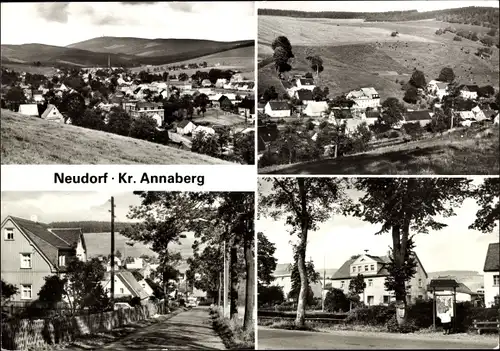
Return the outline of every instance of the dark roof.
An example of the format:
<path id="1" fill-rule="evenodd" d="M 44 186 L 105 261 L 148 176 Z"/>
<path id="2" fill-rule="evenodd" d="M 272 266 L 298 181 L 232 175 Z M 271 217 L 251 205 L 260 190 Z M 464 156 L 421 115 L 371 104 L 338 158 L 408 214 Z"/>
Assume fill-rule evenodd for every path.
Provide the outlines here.
<path id="1" fill-rule="evenodd" d="M 138 108 L 142 108 L 147 107 L 156 109 L 163 108 L 163 104 L 162 103 L 146 102 L 137 102 L 136 107 Z"/>
<path id="2" fill-rule="evenodd" d="M 81 228 L 51 228 L 51 231 L 55 233 L 55 234 L 73 247 L 77 247 L 76 246 L 81 237 L 82 233 L 82 232 Z"/>
<path id="3" fill-rule="evenodd" d="M 491 243 L 489 245 L 486 257 L 483 271 L 486 272 L 498 272 L 500 269 L 500 263 L 499 265 L 500 257 L 500 243 Z"/>
<path id="4" fill-rule="evenodd" d="M 366 117 L 369 118 L 378 118 L 380 116 L 380 112 L 378 111 L 366 111 L 365 114 Z"/>
<path id="5" fill-rule="evenodd" d="M 339 110 L 334 110 L 339 112 L 336 114 L 340 114 L 340 116 L 338 118 L 334 112 L 334 114 L 335 118 L 342 119 L 350 119 L 354 118 L 354 117 L 350 109 L 341 109 Z"/>
<path id="6" fill-rule="evenodd" d="M 477 85 L 462 85 L 461 84 L 460 89 L 465 89 L 466 87 L 468 91 L 473 92 L 477 92 L 479 88 Z"/>
<path id="7" fill-rule="evenodd" d="M 304 100 L 308 101 L 313 100 L 313 96 L 312 91 L 304 89 L 300 89 L 302 90 L 297 91 L 297 95 L 299 100 Z"/>
<path id="8" fill-rule="evenodd" d="M 429 288 L 433 288 L 431 290 L 435 288 L 437 290 L 445 290 L 451 288 L 457 288 L 461 285 L 454 279 L 446 278 L 440 278 L 436 279 L 432 279 L 429 284 Z"/>
<path id="9" fill-rule="evenodd" d="M 186 127 L 191 121 L 187 120 L 184 120 L 180 121 L 177 125 L 177 127 L 182 128 Z"/>
<path id="10" fill-rule="evenodd" d="M 259 102 L 258 104 L 258 108 L 262 108 L 262 110 L 265 106 L 265 103 L 263 103 Z"/>
<path id="11" fill-rule="evenodd" d="M 422 110 L 418 111 L 409 111 L 404 114 L 405 120 L 410 121 L 431 120 L 432 118 L 430 114 L 431 111 L 427 110 Z"/>
<path id="12" fill-rule="evenodd" d="M 276 124 L 269 124 L 262 126 L 258 126 L 258 135 L 264 142 L 268 142 L 276 140 L 278 136 L 278 129 Z"/>
<path id="13" fill-rule="evenodd" d="M 314 80 L 311 78 L 301 78 L 300 81 L 301 84 L 304 85 L 314 85 Z"/>
<path id="14" fill-rule="evenodd" d="M 272 110 L 289 110 L 290 108 L 288 102 L 284 101 L 269 101 L 269 104 Z"/>

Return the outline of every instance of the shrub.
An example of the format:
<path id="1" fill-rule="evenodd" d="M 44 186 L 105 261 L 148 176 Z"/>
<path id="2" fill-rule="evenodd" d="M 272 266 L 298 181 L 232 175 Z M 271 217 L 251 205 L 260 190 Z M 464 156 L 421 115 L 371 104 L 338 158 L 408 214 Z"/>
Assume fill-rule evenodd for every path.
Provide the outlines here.
<path id="1" fill-rule="evenodd" d="M 356 308 L 348 312 L 348 314 L 345 320 L 346 323 L 369 325 L 384 325 L 388 322 L 391 317 L 395 316 L 395 309 L 393 305 L 385 306 L 387 305 L 376 305 L 372 306 Z"/>
<path id="2" fill-rule="evenodd" d="M 391 35 L 391 37 L 396 37 L 398 34 L 398 32 L 392 32 Z"/>
<path id="3" fill-rule="evenodd" d="M 418 300 L 413 304 L 408 307 L 407 313 L 408 315 L 408 319 L 413 321 L 416 326 L 420 328 L 427 328 L 433 325 L 433 301 L 431 300 L 423 301 L 425 300 Z"/>
<path id="4" fill-rule="evenodd" d="M 462 41 L 462 38 L 460 36 L 456 36 L 452 39 L 455 41 Z"/>
<path id="5" fill-rule="evenodd" d="M 435 33 L 437 35 L 442 35 L 444 33 L 442 29 L 438 29 Z"/>
<path id="6" fill-rule="evenodd" d="M 413 320 L 408 318 L 406 322 L 403 325 L 399 326 L 395 315 L 386 323 L 387 330 L 392 333 L 412 333 L 420 329 L 415 325 L 415 323 Z"/>
<path id="7" fill-rule="evenodd" d="M 393 130 L 389 132 L 388 137 L 389 138 L 397 138 L 401 135 L 400 134 L 398 131 L 394 130 Z"/>
<path id="8" fill-rule="evenodd" d="M 420 137 L 423 133 L 424 132 L 424 128 L 418 122 L 416 123 L 408 123 L 404 124 L 402 128 L 406 133 L 415 138 L 416 138 Z"/>

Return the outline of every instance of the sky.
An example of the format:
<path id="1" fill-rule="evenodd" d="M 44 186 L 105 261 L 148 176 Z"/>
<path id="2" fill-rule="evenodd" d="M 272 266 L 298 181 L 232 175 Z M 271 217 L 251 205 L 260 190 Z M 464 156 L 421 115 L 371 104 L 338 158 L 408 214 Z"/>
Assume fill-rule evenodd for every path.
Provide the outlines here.
<path id="1" fill-rule="evenodd" d="M 64 46 L 101 36 L 134 37 L 154 39 L 165 38 L 205 39 L 219 41 L 249 40 L 256 38 L 256 20 L 254 14 L 254 2 L 243 2 L 89 2 L 1 3 L 1 44 L 15 44 L 38 43 L 59 46 Z M 19 27 L 19 13 L 23 14 L 23 28 Z"/>
<path id="2" fill-rule="evenodd" d="M 258 8 L 264 8 L 290 10 L 305 11 L 313 12 L 316 11 L 375 12 L 417 10 L 420 12 L 472 6 L 487 7 L 499 7 L 498 1 L 481 1 L 477 0 L 469 1 L 441 1 L 429 0 L 427 1 L 291 1 L 287 2 L 275 1 L 263 1 L 258 3 Z"/>
<path id="3" fill-rule="evenodd" d="M 478 207 L 474 200 L 468 198 L 460 208 L 455 209 L 456 216 L 441 220 L 449 226 L 439 231 L 432 231 L 428 234 L 416 234 L 415 239 L 416 246 L 415 250 L 427 272 L 432 272 L 448 270 L 469 270 L 482 272 L 488 244 L 499 241 L 498 230 L 491 234 L 484 234 L 467 228 L 474 220 Z M 338 268 L 354 254 L 363 254 L 365 249 L 370 254 L 379 256 L 386 255 L 392 243 L 390 234 L 374 235 L 380 229 L 380 225 L 373 225 L 352 217 L 346 217 L 338 215 L 319 225 L 319 229 L 315 232 L 309 232 L 306 255 L 307 259 L 312 258 L 317 269 L 326 268 Z M 275 256 L 279 263 L 293 263 L 293 253 L 291 243 L 296 240 L 296 236 L 292 237 L 287 231 L 284 221 L 275 220 L 261 217 L 256 222 L 256 231 L 264 233 L 269 240 L 275 244 L 276 248 Z M 262 186 L 263 194 L 270 190 L 269 186 Z M 359 197 L 359 193 L 349 193 L 355 198 Z"/>

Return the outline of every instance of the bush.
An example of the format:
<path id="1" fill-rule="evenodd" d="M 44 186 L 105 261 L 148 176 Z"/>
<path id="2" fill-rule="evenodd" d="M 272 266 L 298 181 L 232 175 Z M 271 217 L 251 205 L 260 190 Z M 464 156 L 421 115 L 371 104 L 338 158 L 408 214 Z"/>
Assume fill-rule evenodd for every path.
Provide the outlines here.
<path id="1" fill-rule="evenodd" d="M 460 36 L 456 36 L 452 39 L 455 41 L 462 41 L 462 38 Z"/>
<path id="2" fill-rule="evenodd" d="M 420 328 L 427 328 L 433 325 L 433 300 L 418 300 L 413 304 L 408 307 L 407 313 L 408 315 L 408 319 L 413 321 L 416 326 Z"/>
<path id="3" fill-rule="evenodd" d="M 442 35 L 444 33 L 442 29 L 438 29 L 435 33 L 437 35 Z"/>
<path id="4" fill-rule="evenodd" d="M 420 329 L 415 325 L 415 323 L 413 320 L 408 318 L 406 322 L 403 325 L 399 326 L 395 315 L 386 323 L 387 330 L 392 333 L 412 333 Z"/>
<path id="5" fill-rule="evenodd" d="M 344 293 L 341 289 L 333 288 L 327 292 L 324 303 L 325 310 L 329 312 L 342 311 L 348 311 L 350 303 L 348 299 Z"/>
<path id="6" fill-rule="evenodd" d="M 348 312 L 345 322 L 349 324 L 354 324 L 373 325 L 371 326 L 380 325 L 385 325 L 389 321 L 391 317 L 395 317 L 395 309 L 394 305 L 376 305 L 372 306 L 356 308 Z"/>
<path id="7" fill-rule="evenodd" d="M 419 137 L 424 133 L 424 128 L 420 125 L 421 124 L 417 122 L 415 123 L 408 123 L 404 124 L 402 128 L 405 133 L 406 131 L 406 133 L 414 138 L 418 138 Z"/>
<path id="8" fill-rule="evenodd" d="M 397 130 L 393 130 L 388 133 L 388 138 L 393 139 L 391 138 L 396 138 L 400 137 L 400 132 L 396 131 Z"/>
<path id="9" fill-rule="evenodd" d="M 398 34 L 398 32 L 392 32 L 391 35 L 391 37 L 396 37 Z"/>

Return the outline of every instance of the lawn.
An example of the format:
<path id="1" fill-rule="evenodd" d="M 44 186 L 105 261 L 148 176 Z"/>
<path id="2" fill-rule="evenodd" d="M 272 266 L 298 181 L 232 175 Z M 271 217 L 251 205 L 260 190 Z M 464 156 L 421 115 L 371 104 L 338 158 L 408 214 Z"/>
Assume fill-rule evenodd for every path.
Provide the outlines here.
<path id="1" fill-rule="evenodd" d="M 464 175 L 498 175 L 500 169 L 499 152 L 499 130 L 498 125 L 483 130 L 469 129 L 461 129 L 449 134 L 426 140 L 415 141 L 400 145 L 386 147 L 359 154 L 337 159 L 326 159 L 287 165 L 272 166 L 260 169 L 259 174 L 321 174 L 326 175 L 361 174 L 371 174 L 375 175 L 386 174 L 398 174 L 409 175 L 413 174 Z"/>
<path id="2" fill-rule="evenodd" d="M 214 108 L 208 109 L 204 116 L 193 116 L 193 123 L 200 122 L 207 122 L 214 125 L 229 126 L 235 126 L 243 123 L 244 125 L 245 120 L 243 116 L 240 116 L 236 114 L 225 112 L 219 109 Z"/>
<path id="3" fill-rule="evenodd" d="M 140 140 L 74 126 L 45 121 L 35 117 L 27 117 L 7 110 L 1 109 L 1 152 L 2 164 L 161 164 L 165 165 L 176 164 L 227 164 L 228 162 L 207 156 L 171 147 Z"/>

